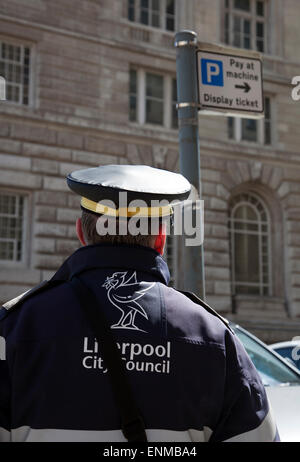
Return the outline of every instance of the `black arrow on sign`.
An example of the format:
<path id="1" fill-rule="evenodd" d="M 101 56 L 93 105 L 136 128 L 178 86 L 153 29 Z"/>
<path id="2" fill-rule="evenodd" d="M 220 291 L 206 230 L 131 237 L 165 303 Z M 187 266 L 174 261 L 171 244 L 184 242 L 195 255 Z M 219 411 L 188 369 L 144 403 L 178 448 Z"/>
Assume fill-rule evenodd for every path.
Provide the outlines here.
<path id="1" fill-rule="evenodd" d="M 244 82 L 244 85 L 235 85 L 235 88 L 242 89 L 244 89 L 244 93 L 245 91 L 246 93 L 250 91 L 249 90 L 252 88 L 247 84 L 249 83 Z"/>

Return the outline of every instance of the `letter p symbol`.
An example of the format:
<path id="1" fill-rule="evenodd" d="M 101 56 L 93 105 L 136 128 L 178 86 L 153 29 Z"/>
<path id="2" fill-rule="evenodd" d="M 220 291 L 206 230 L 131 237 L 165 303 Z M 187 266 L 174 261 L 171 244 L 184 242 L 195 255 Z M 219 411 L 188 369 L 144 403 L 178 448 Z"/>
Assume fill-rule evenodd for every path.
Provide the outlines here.
<path id="1" fill-rule="evenodd" d="M 201 61 L 202 84 L 207 85 L 220 86 L 224 86 L 223 71 L 223 65 L 222 61 L 207 59 L 202 58 Z"/>

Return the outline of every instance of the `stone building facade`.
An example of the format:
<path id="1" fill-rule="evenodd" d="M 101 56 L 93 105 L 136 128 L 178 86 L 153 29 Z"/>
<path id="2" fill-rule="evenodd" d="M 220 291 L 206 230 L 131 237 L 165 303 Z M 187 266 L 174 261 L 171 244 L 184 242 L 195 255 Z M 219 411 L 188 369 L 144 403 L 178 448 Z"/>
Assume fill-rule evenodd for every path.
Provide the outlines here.
<path id="1" fill-rule="evenodd" d="M 174 32 L 183 29 L 195 30 L 200 41 L 257 49 L 263 53 L 264 92 L 267 99 L 266 119 L 258 122 L 199 115 L 199 126 L 201 141 L 201 173 L 205 215 L 205 269 L 207 301 L 220 312 L 244 326 L 268 342 L 289 338 L 300 334 L 300 103 L 292 99 L 291 77 L 300 75 L 299 28 L 300 3 L 296 0 L 166 0 L 145 2 L 121 0 L 0 0 L 0 73 L 6 80 L 6 101 L 0 101 L 0 299 L 5 301 L 50 277 L 68 255 L 78 247 L 74 223 L 79 214 L 79 200 L 67 189 L 65 177 L 72 170 L 106 164 L 146 164 L 178 172 L 178 133 L 176 125 L 174 86 L 176 75 Z M 180 258 L 175 245 L 169 245 L 169 260 L 175 284 L 180 286 Z M 250 249 L 256 249 L 258 253 L 255 260 Z M 236 279 L 237 275 L 244 277 L 242 282 Z M 235 258 L 239 250 L 243 258 Z"/>

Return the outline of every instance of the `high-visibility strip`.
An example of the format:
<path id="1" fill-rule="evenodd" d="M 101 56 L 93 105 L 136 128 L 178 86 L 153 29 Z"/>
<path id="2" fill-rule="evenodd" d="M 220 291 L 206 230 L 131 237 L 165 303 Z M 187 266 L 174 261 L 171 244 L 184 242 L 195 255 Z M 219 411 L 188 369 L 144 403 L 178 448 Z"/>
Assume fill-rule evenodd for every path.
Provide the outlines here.
<path id="1" fill-rule="evenodd" d="M 6 359 L 6 345 L 5 338 L 1 336 L 0 337 L 0 361 Z"/>
<path id="2" fill-rule="evenodd" d="M 49 429 L 34 429 L 27 426 L 23 426 L 12 430 L 12 441 L 17 442 L 101 442 L 127 442 L 121 430 L 107 430 L 103 431 L 81 430 Z M 198 430 L 192 429 L 184 431 L 177 431 L 161 429 L 150 429 L 146 430 L 147 438 L 148 441 L 157 442 L 206 442 L 212 431 L 206 427 L 202 430 Z"/>
<path id="3" fill-rule="evenodd" d="M 276 439 L 276 435 L 277 431 L 276 424 L 272 414 L 271 409 L 265 418 L 259 426 L 254 429 L 235 436 L 225 441 L 228 442 L 272 442 Z"/>
<path id="4" fill-rule="evenodd" d="M 11 440 L 11 432 L 7 430 L 2 427 L 0 427 L 0 442 L 10 442 Z"/>
<path id="5" fill-rule="evenodd" d="M 173 208 L 169 205 L 162 206 L 156 207 L 122 207 L 118 209 L 113 208 L 103 204 L 100 202 L 95 202 L 82 196 L 81 201 L 81 206 L 86 209 L 93 212 L 106 215 L 112 217 L 163 217 L 168 216 L 173 214 Z"/>

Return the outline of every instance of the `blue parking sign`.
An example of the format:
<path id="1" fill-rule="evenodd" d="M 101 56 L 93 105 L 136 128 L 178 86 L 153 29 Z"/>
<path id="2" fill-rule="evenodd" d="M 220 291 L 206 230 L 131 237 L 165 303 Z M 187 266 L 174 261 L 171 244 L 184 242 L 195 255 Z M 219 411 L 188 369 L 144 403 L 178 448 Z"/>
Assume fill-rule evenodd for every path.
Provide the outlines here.
<path id="1" fill-rule="evenodd" d="M 223 69 L 223 65 L 222 61 L 209 59 L 201 58 L 201 68 L 202 80 L 202 84 L 206 85 L 219 86 L 224 86 Z"/>

